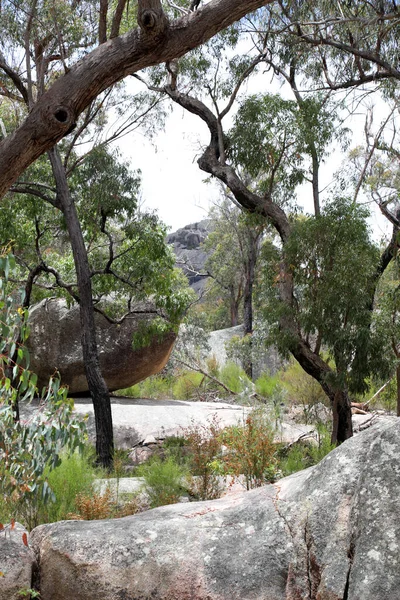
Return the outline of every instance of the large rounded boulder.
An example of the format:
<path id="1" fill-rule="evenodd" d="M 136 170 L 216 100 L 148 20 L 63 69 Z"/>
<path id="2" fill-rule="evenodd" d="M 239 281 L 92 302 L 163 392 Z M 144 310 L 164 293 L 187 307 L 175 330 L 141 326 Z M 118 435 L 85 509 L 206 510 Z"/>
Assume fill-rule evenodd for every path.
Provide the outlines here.
<path id="1" fill-rule="evenodd" d="M 236 493 L 214 501 L 172 505 L 122 519 L 84 522 L 71 521 L 39 526 L 31 533 L 32 543 L 39 564 L 41 599 L 46 600 L 91 600 L 96 597 L 106 600 L 296 600 L 398 600 L 400 587 L 399 549 L 400 529 L 400 503 L 399 452 L 400 420 L 372 427 L 343 444 L 316 466 L 256 490 Z"/>
<path id="2" fill-rule="evenodd" d="M 79 306 L 68 307 L 64 299 L 46 299 L 31 308 L 29 317 L 30 335 L 27 345 L 31 355 L 30 369 L 38 375 L 38 388 L 48 385 L 49 377 L 59 370 L 62 383 L 68 386 L 70 393 L 86 393 L 88 389 L 85 372 L 81 344 L 81 328 L 79 314 Z M 134 351 L 132 345 L 133 336 L 138 330 L 141 323 L 150 321 L 154 316 L 154 307 L 148 304 L 128 314 L 120 324 L 112 323 L 99 313 L 95 314 L 98 347 L 101 369 L 107 385 L 110 391 L 128 387 L 160 371 L 168 361 L 176 336 L 172 331 L 161 338 L 154 339 L 148 346 Z"/>

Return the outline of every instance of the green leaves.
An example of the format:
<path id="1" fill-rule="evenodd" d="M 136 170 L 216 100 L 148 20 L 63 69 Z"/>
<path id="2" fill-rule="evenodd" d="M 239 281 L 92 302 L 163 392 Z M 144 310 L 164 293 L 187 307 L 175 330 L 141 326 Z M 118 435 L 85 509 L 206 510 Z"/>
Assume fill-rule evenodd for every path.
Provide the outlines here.
<path id="1" fill-rule="evenodd" d="M 25 422 L 15 421 L 15 409 L 19 402 L 32 400 L 37 391 L 37 376 L 28 370 L 29 362 L 29 354 L 24 344 L 29 334 L 27 325 L 28 311 L 18 306 L 18 294 L 7 295 L 8 280 L 15 268 L 15 261 L 12 255 L 4 251 L 0 258 L 0 267 L 2 274 L 0 290 L 0 318 L 1 322 L 0 353 L 0 493 L 13 502 L 30 509 L 26 512 L 29 516 L 35 500 L 39 498 L 46 502 L 53 499 L 54 495 L 44 477 L 45 467 L 54 468 L 59 463 L 61 450 L 66 447 L 72 452 L 83 444 L 85 429 L 84 422 L 75 418 L 72 414 L 72 404 L 67 401 L 67 390 L 60 387 L 59 379 L 51 379 L 48 388 L 44 390 L 38 409 L 32 418 Z"/>

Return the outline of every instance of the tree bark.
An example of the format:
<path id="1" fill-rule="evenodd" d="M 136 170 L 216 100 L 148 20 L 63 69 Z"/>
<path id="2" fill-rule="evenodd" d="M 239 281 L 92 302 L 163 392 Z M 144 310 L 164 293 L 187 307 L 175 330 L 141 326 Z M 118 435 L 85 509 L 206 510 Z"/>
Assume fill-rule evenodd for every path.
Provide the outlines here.
<path id="1" fill-rule="evenodd" d="M 332 437 L 333 443 L 340 443 L 352 436 L 351 409 L 346 390 L 337 390 L 327 383 L 327 375 L 332 373 L 332 369 L 319 355 L 312 351 L 309 345 L 303 337 L 295 316 L 295 303 L 292 273 L 290 267 L 283 258 L 280 266 L 279 283 L 280 300 L 287 308 L 280 321 L 280 327 L 286 336 L 291 340 L 289 350 L 306 372 L 318 381 L 329 398 L 333 415 L 334 431 Z M 201 101 L 166 87 L 167 94 L 176 102 L 194 114 L 200 117 L 208 126 L 211 136 L 210 143 L 198 160 L 199 168 L 216 177 L 227 185 L 240 205 L 250 212 L 262 215 L 269 221 L 279 234 L 282 243 L 283 249 L 291 234 L 291 226 L 288 218 L 284 211 L 267 196 L 259 196 L 248 189 L 231 166 L 222 164 L 220 160 L 217 118 Z"/>
<path id="2" fill-rule="evenodd" d="M 397 416 L 400 417 L 400 364 L 398 364 L 396 368 L 396 380 L 397 398 Z"/>
<path id="3" fill-rule="evenodd" d="M 254 236 L 250 230 L 249 235 L 249 250 L 246 263 L 246 277 L 243 301 L 243 312 L 244 334 L 245 336 L 249 336 L 249 342 L 248 357 L 245 362 L 244 369 L 248 377 L 252 380 L 253 378 L 252 342 L 253 324 L 253 291 L 255 275 L 255 270 L 258 252 L 258 243 L 259 235 Z"/>
<path id="4" fill-rule="evenodd" d="M 93 404 L 96 430 L 96 453 L 98 462 L 103 466 L 109 469 L 112 465 L 114 452 L 112 417 L 109 392 L 101 372 L 98 353 L 92 296 L 91 275 L 85 244 L 75 205 L 70 193 L 64 167 L 57 146 L 48 151 L 56 184 L 57 194 L 57 206 L 63 213 L 66 222 L 73 254 L 78 286 L 81 330 L 81 341 L 87 381 Z"/>
<path id="5" fill-rule="evenodd" d="M 23 171 L 42 154 L 51 148 L 74 128 L 80 114 L 100 93 L 124 78 L 144 68 L 173 60 L 206 42 L 217 33 L 249 13 L 274 1 L 272 0 L 213 0 L 200 9 L 170 23 L 159 31 L 160 20 L 165 21 L 165 15 L 154 12 L 158 16 L 150 28 L 148 18 L 142 18 L 146 7 L 154 4 L 154 0 L 141 0 L 139 22 L 146 24 L 146 28 L 134 30 L 122 36 L 106 41 L 74 65 L 65 75 L 58 77 L 51 87 L 38 101 L 21 126 L 11 135 L 0 142 L 0 197 L 2 197 Z"/>

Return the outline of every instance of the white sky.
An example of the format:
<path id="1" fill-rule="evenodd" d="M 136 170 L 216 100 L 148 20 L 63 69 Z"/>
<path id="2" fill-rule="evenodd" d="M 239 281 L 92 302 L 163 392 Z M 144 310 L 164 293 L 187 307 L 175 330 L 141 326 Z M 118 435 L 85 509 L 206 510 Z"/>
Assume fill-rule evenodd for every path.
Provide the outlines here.
<path id="1" fill-rule="evenodd" d="M 121 139 L 118 144 L 124 156 L 131 161 L 132 169 L 142 169 L 142 198 L 144 208 L 156 209 L 161 219 L 171 231 L 206 218 L 213 199 L 218 198 L 217 184 L 212 182 L 206 183 L 207 173 L 202 172 L 197 165 L 197 159 L 201 152 L 201 147 L 209 142 L 209 134 L 206 125 L 197 117 L 189 113 L 180 107 L 175 106 L 171 115 L 167 118 L 165 130 L 159 133 L 151 144 L 142 134 L 135 132 Z M 322 169 L 321 189 L 334 181 L 336 173 L 345 157 L 341 152 L 333 152 Z M 387 220 L 376 210 L 371 220 L 375 238 L 379 240 L 391 230 Z M 352 118 L 351 123 L 346 123 L 354 132 L 351 147 L 363 142 L 364 115 Z M 311 185 L 305 185 L 299 193 L 299 198 L 307 213 L 312 211 Z M 375 120 L 380 121 L 378 113 Z"/>
<path id="2" fill-rule="evenodd" d="M 195 157 L 200 155 L 200 142 L 204 145 L 209 141 L 208 129 L 198 117 L 194 116 L 177 106 L 167 120 L 165 130 L 157 135 L 153 144 L 137 133 L 124 137 L 118 144 L 125 157 L 131 159 L 133 169 L 142 169 L 142 195 L 145 208 L 156 209 L 162 221 L 173 231 L 186 225 L 206 218 L 212 199 L 218 196 L 216 185 L 212 183 L 206 183 L 207 174 L 199 169 Z"/>

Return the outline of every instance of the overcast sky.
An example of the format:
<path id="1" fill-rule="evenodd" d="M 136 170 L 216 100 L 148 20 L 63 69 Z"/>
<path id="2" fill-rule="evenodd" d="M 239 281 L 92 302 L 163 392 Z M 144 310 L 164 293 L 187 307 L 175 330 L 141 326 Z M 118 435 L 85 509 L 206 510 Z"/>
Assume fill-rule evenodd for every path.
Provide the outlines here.
<path id="1" fill-rule="evenodd" d="M 178 107 L 174 107 L 172 114 L 168 117 L 164 131 L 160 132 L 156 137 L 153 144 L 142 135 L 136 132 L 121 139 L 118 144 L 126 158 L 130 159 L 132 168 L 142 170 L 142 195 L 145 208 L 156 209 L 162 221 L 173 231 L 188 224 L 197 222 L 205 218 L 212 203 L 218 196 L 218 189 L 216 183 L 206 183 L 207 174 L 201 171 L 197 164 L 197 158 L 201 152 L 201 145 L 206 145 L 210 139 L 206 125 L 197 117 Z M 345 156 L 339 152 L 333 152 L 322 168 L 321 189 L 335 181 L 335 172 L 340 169 Z M 376 210 L 370 222 L 377 240 L 388 234 L 390 228 L 386 219 Z M 364 116 L 360 116 L 348 124 L 354 132 L 351 147 L 363 142 Z M 311 185 L 303 186 L 298 199 L 307 213 L 313 211 Z"/>
<path id="2" fill-rule="evenodd" d="M 173 231 L 188 224 L 196 222 L 206 218 L 212 199 L 217 197 L 218 192 L 215 184 L 204 182 L 208 175 L 200 170 L 195 157 L 200 155 L 200 144 L 206 145 L 209 138 L 208 130 L 200 119 L 176 107 L 166 123 L 165 131 L 158 134 L 153 144 L 137 132 L 120 140 L 119 145 L 125 157 L 131 159 L 131 168 L 142 170 L 142 194 L 145 207 L 157 210 L 162 221 Z"/>

